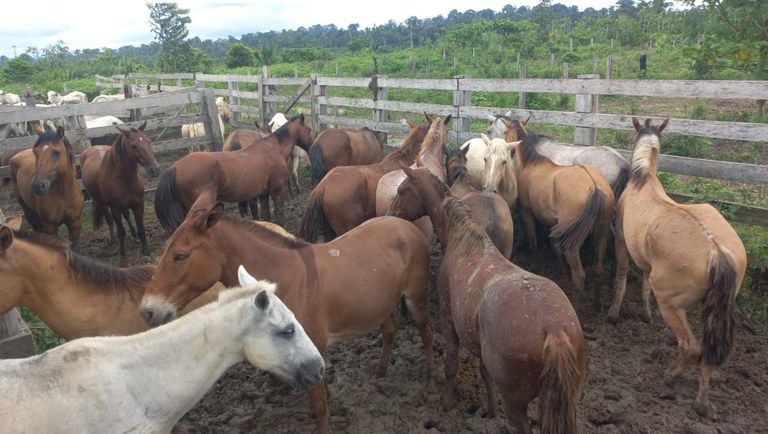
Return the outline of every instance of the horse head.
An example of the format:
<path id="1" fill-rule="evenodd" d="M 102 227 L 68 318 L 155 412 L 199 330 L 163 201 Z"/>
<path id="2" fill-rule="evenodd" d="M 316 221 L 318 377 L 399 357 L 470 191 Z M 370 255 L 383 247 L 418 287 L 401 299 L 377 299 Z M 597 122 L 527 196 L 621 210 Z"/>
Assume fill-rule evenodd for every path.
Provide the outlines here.
<path id="1" fill-rule="evenodd" d="M 487 192 L 497 193 L 501 180 L 508 176 L 514 177 L 513 168 L 514 163 L 512 159 L 516 144 L 515 142 L 508 143 L 504 139 L 498 138 L 491 139 L 485 134 L 480 135 L 486 145 L 484 157 L 485 182 L 482 189 Z"/>
<path id="2" fill-rule="evenodd" d="M 33 193 L 39 196 L 47 195 L 51 184 L 59 175 L 74 169 L 72 148 L 64 133 L 64 128 L 60 126 L 55 132 L 45 132 L 40 134 L 33 148 L 36 163 L 33 177 L 31 183 Z"/>
<path id="3" fill-rule="evenodd" d="M 146 121 L 137 128 L 133 127 L 129 129 L 117 128 L 124 137 L 118 142 L 122 152 L 126 153 L 130 158 L 138 162 L 142 167 L 151 177 L 155 177 L 159 175 L 160 169 L 157 161 L 154 155 L 151 141 L 144 132 L 146 125 Z"/>

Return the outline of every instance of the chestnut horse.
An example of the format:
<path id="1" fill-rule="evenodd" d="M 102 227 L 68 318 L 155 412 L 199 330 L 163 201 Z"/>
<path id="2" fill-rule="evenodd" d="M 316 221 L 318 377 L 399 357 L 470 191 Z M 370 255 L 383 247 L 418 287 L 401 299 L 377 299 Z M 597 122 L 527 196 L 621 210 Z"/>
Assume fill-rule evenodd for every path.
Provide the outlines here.
<path id="1" fill-rule="evenodd" d="M 212 205 L 201 200 L 194 205 L 185 220 L 168 240 L 152 280 L 144 295 L 141 312 L 148 324 L 157 325 L 173 319 L 177 310 L 219 279 L 225 286 L 237 283 L 237 268 L 240 263 L 257 278 L 270 280 L 278 284 L 277 294 L 294 313 L 320 351 L 324 353 L 327 345 L 362 335 L 380 327 L 383 333 L 383 349 L 376 373 L 383 376 L 386 372 L 397 327 L 393 313 L 403 297 L 419 329 L 424 347 L 428 378 L 433 378 L 435 368 L 432 346 L 432 333 L 428 318 L 428 290 L 430 250 L 423 236 L 414 225 L 403 220 L 389 217 L 371 220 L 329 243 L 313 244 L 287 238 L 265 230 L 251 221 L 224 214 L 222 203 Z M 310 390 L 310 400 L 323 434 L 330 431 L 325 382 Z"/>
<path id="2" fill-rule="evenodd" d="M 496 411 L 496 386 L 501 394 L 507 419 L 514 425 L 516 433 L 531 433 L 526 406 L 539 395 L 539 426 L 542 434 L 577 433 L 577 407 L 586 369 L 585 343 L 580 323 L 566 295 L 552 280 L 524 271 L 501 254 L 484 231 L 473 221 L 469 208 L 451 193 L 446 185 L 426 169 L 405 167 L 406 178 L 400 186 L 387 214 L 409 219 L 417 218 L 420 209 L 425 208 L 434 226 L 444 256 L 437 277 L 443 332 L 447 345 L 445 368 L 446 383 L 443 398 L 446 406 L 452 406 L 460 345 L 480 359 L 480 371 L 486 387 L 488 414 L 494 418 Z"/>
<path id="3" fill-rule="evenodd" d="M 576 289 L 583 290 L 585 283 L 585 275 L 580 256 L 580 248 L 589 234 L 594 233 L 597 249 L 595 271 L 599 276 L 603 271 L 603 263 L 614 212 L 614 197 L 610 186 L 600 171 L 592 166 L 560 166 L 537 152 L 537 144 L 553 139 L 529 131 L 517 146 L 516 161 L 521 217 L 525 226 L 528 244 L 533 251 L 537 251 L 536 220 L 550 228 L 550 237 L 557 251 L 565 256 L 571 272 L 571 280 Z"/>
<path id="4" fill-rule="evenodd" d="M 709 204 L 686 205 L 677 203 L 668 197 L 656 175 L 662 133 L 669 119 L 652 126 L 649 118 L 642 124 L 634 117 L 633 122 L 636 133 L 630 178 L 617 206 L 615 297 L 608 316 L 616 322 L 624 294 L 630 256 L 643 272 L 643 298 L 646 318 L 650 320 L 650 292 L 654 295 L 663 319 L 676 335 L 679 353 L 677 362 L 666 371 L 673 379 L 682 375 L 690 365 L 698 361 L 700 365 L 699 389 L 693 407 L 698 414 L 706 416 L 710 410 L 708 393 L 711 371 L 724 363 L 732 347 L 735 324 L 736 297 L 745 274 L 747 258 L 744 246 L 738 235 L 723 216 Z M 686 310 L 692 304 L 703 299 L 701 310 L 702 341 L 698 341 L 689 327 Z"/>
<path id="5" fill-rule="evenodd" d="M 55 132 L 39 132 L 37 140 L 32 148 L 23 151 L 11 158 L 9 165 L 14 192 L 24 212 L 24 216 L 34 230 L 56 236 L 59 226 L 64 223 L 67 227 L 69 240 L 76 247 L 81 230 L 84 196 L 76 177 L 74 162 L 75 151 L 65 135 L 64 128 L 59 126 Z"/>
<path id="6" fill-rule="evenodd" d="M 400 168 L 401 163 L 408 165 L 413 164 L 430 125 L 408 123 L 411 130 L 399 149 L 386 156 L 380 163 L 358 166 L 341 166 L 333 168 L 310 193 L 305 211 L 299 226 L 299 237 L 314 243 L 322 230 L 324 240 L 327 242 L 359 225 L 365 221 L 376 216 L 376 191 L 380 178 L 385 174 Z M 425 113 L 428 123 L 433 119 Z"/>
<path id="7" fill-rule="evenodd" d="M 364 165 L 377 163 L 381 161 L 383 157 L 384 134 L 379 133 L 366 128 L 357 130 L 351 129 L 333 128 L 322 131 L 318 134 L 308 152 L 311 164 L 311 177 L 312 185 L 318 184 L 328 171 L 337 166 Z"/>
<path id="8" fill-rule="evenodd" d="M 448 183 L 453 194 L 464 202 L 471 210 L 473 220 L 483 228 L 504 257 L 511 258 L 513 247 L 514 226 L 510 209 L 506 201 L 498 194 L 476 190 L 471 183 L 466 165 L 468 148 L 456 149 L 449 152 L 446 168 Z M 425 208 L 422 215 L 426 215 Z"/>
<path id="9" fill-rule="evenodd" d="M 67 340 L 89 336 L 128 335 L 144 331 L 149 328 L 139 313 L 139 304 L 155 268 L 154 264 L 127 268 L 114 268 L 73 252 L 64 242 L 57 238 L 32 232 L 14 232 L 8 226 L 0 225 L 0 315 L 20 304 L 31 309 L 57 334 Z M 216 283 L 185 307 L 183 314 L 215 300 L 223 285 Z"/>
<path id="10" fill-rule="evenodd" d="M 155 197 L 155 210 L 159 221 L 167 233 L 172 233 L 184 219 L 189 208 L 201 194 L 206 192 L 215 200 L 230 202 L 250 202 L 253 218 L 258 218 L 252 199 L 259 198 L 261 205 L 261 217 L 265 220 L 270 218 L 269 198 L 273 200 L 275 217 L 278 224 L 283 224 L 283 207 L 289 174 L 286 160 L 296 145 L 308 150 L 311 142 L 310 127 L 304 121 L 304 115 L 296 116 L 272 134 L 238 151 L 205 153 L 199 152 L 189 154 L 178 160 L 165 171 L 161 177 Z"/>
<path id="11" fill-rule="evenodd" d="M 143 255 L 150 256 L 150 251 L 146 239 L 144 224 L 144 182 L 138 171 L 140 165 L 151 177 L 159 176 L 160 170 L 152 149 L 152 143 L 144 132 L 146 121 L 138 127 L 128 129 L 117 127 L 120 134 L 111 146 L 102 145 L 89 147 L 81 154 L 81 169 L 83 186 L 93 201 L 93 229 L 99 229 L 105 218 L 109 227 L 110 243 L 114 243 L 115 233 L 113 222 L 117 229 L 117 234 L 120 244 L 119 249 L 122 266 L 128 262 L 125 244 L 126 232 L 122 222 L 124 216 L 132 235 L 140 241 Z M 135 228 L 131 222 L 129 211 L 132 211 L 135 222 Z"/>

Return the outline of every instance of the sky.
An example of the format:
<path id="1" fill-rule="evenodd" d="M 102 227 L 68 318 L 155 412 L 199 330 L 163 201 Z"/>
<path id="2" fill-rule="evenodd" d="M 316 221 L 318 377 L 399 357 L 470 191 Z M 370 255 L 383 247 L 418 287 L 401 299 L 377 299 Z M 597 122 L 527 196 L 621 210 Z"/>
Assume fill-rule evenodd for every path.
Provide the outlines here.
<path id="1" fill-rule="evenodd" d="M 390 19 L 399 24 L 412 16 L 423 19 L 441 15 L 445 17 L 454 9 L 459 11 L 491 9 L 497 13 L 506 5 L 534 7 L 540 0 L 477 0 L 469 1 L 447 0 L 428 1 L 422 0 L 387 0 L 380 2 L 365 0 L 268 0 L 215 2 L 200 0 L 178 2 L 179 8 L 188 9 L 192 23 L 188 25 L 190 39 L 196 36 L 203 40 L 233 37 L 239 38 L 243 34 L 333 24 L 340 28 L 345 28 L 353 23 L 359 24 L 361 29 L 387 23 Z M 27 51 L 27 47 L 36 47 L 41 50 L 61 40 L 72 51 L 79 49 L 116 48 L 127 45 L 139 46 L 153 42 L 154 36 L 150 29 L 149 10 L 144 2 L 99 2 L 34 0 L 29 3 L 15 3 L 19 0 L 8 0 L 3 7 L 4 22 L 0 26 L 0 54 L 10 58 Z M 575 5 L 582 11 L 589 7 L 599 9 L 616 5 L 616 0 L 551 0 L 569 6 Z"/>

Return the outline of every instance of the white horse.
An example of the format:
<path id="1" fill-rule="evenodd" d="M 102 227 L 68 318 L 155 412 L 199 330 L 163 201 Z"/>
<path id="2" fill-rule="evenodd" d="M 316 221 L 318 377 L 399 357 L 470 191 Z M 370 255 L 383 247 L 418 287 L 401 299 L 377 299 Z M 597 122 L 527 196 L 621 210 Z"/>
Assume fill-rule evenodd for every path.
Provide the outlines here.
<path id="1" fill-rule="evenodd" d="M 287 162 L 291 175 L 289 179 L 289 192 L 292 186 L 294 187 L 297 195 L 300 191 L 298 180 L 298 168 L 301 161 L 308 161 L 308 156 L 304 150 L 297 146 L 294 146 L 292 153 Z M 270 128 L 273 133 L 288 121 L 287 117 L 283 113 L 279 112 L 272 117 L 269 123 Z"/>
<path id="2" fill-rule="evenodd" d="M 593 165 L 603 174 L 610 185 L 617 200 L 625 187 L 629 176 L 629 162 L 613 148 L 602 146 L 582 146 L 561 144 L 551 140 L 537 142 L 536 151 L 558 165 Z M 511 118 L 512 112 L 508 111 L 505 115 L 488 114 L 487 116 L 490 121 L 488 129 L 488 136 L 492 138 L 503 138 L 508 141 L 518 141 L 523 139 L 514 129 L 520 129 L 524 132 L 524 128 L 531 116 L 526 117 L 523 121 L 518 121 Z"/>
<path id="3" fill-rule="evenodd" d="M 223 97 L 217 97 L 215 101 L 216 106 L 220 130 L 223 138 L 225 131 L 224 121 L 229 121 L 231 113 L 229 105 L 226 102 Z M 203 122 L 197 122 L 195 123 L 182 125 L 181 130 L 181 134 L 183 138 L 201 137 L 205 135 L 205 128 Z M 195 150 L 204 151 L 208 149 L 204 145 Z"/>
<path id="4" fill-rule="evenodd" d="M 23 359 L 0 360 L 0 388 L 7 399 L 0 400 L 0 418 L 3 432 L 44 432 L 99 433 L 114 432 L 167 433 L 204 395 L 227 369 L 243 359 L 303 391 L 321 381 L 325 366 L 323 358 L 291 311 L 274 294 L 275 284 L 254 279 L 240 266 L 239 273 L 242 288 L 221 291 L 218 303 L 211 303 L 161 327 L 131 336 L 82 338 L 68 342 L 43 354 Z"/>
<path id="5" fill-rule="evenodd" d="M 48 102 L 55 105 L 68 104 L 87 103 L 87 97 L 85 93 L 78 91 L 74 91 L 62 96 L 58 92 L 54 91 L 48 91 L 47 94 Z"/>
<path id="6" fill-rule="evenodd" d="M 8 93 L 3 90 L 0 90 L 0 104 L 13 105 L 20 104 L 21 100 L 19 95 L 12 93 Z"/>
<path id="7" fill-rule="evenodd" d="M 481 133 L 481 138 L 470 139 L 461 146 L 461 150 L 469 148 L 466 154 L 467 161 L 466 167 L 473 186 L 479 190 L 499 194 L 505 201 L 512 211 L 518 196 L 517 182 L 512 158 L 517 142 L 507 142 L 502 138 L 489 139 L 487 135 Z"/>

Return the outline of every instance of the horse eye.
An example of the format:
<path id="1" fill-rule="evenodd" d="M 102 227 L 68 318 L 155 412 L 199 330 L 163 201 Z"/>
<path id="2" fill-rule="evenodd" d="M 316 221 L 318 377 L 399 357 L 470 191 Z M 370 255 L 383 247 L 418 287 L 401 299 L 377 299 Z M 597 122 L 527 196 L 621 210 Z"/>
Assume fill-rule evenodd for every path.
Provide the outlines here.
<path id="1" fill-rule="evenodd" d="M 174 256 L 174 261 L 177 262 L 181 262 L 187 259 L 190 255 L 189 253 L 179 253 Z"/>
<path id="2" fill-rule="evenodd" d="M 281 336 L 285 338 L 289 338 L 293 337 L 295 333 L 295 329 L 293 325 L 290 325 L 280 332 Z"/>
<path id="3" fill-rule="evenodd" d="M 58 150 L 54 150 L 52 153 L 52 157 L 56 158 L 60 157 L 61 153 L 62 152 Z"/>

